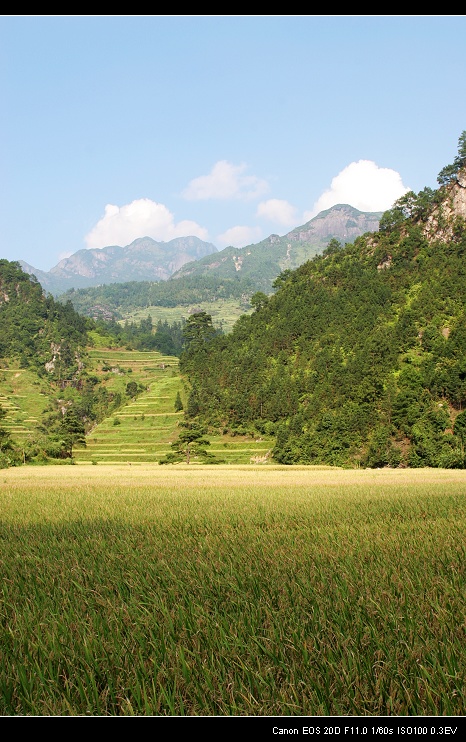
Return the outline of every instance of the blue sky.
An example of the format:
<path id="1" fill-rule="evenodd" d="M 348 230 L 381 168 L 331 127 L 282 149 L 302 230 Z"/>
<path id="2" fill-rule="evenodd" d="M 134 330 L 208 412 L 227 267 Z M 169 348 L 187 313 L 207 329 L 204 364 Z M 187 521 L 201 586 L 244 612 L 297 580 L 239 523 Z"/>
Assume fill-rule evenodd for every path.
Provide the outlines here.
<path id="1" fill-rule="evenodd" d="M 192 233 L 222 249 L 231 244 L 238 247 L 257 242 L 273 233 L 283 235 L 335 203 L 349 203 L 362 211 L 384 211 L 406 191 L 437 187 L 437 173 L 456 157 L 459 137 L 466 127 L 466 16 L 0 16 L 0 258 L 22 260 L 44 271 L 79 249 L 128 244 L 146 234 L 161 242 Z"/>

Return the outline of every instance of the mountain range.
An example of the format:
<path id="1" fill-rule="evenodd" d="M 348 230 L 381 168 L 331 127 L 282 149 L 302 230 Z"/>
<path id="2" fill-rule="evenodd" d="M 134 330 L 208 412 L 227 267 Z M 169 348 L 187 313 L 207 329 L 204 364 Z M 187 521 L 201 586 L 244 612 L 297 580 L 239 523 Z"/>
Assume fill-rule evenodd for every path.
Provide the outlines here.
<path id="1" fill-rule="evenodd" d="M 114 245 L 96 249 L 82 249 L 62 260 L 49 271 L 41 271 L 22 261 L 18 261 L 24 272 L 35 276 L 45 290 L 54 295 L 58 295 L 71 288 L 84 288 L 114 283 L 121 283 L 131 281 L 157 281 L 166 280 L 184 264 L 218 251 L 215 246 L 194 236 L 189 236 L 174 239 L 168 242 L 158 242 L 149 237 L 138 238 L 125 247 Z"/>
<path id="2" fill-rule="evenodd" d="M 332 239 L 345 244 L 366 233 L 377 231 L 382 212 L 362 212 L 349 205 L 338 204 L 320 213 L 304 225 L 298 227 L 281 237 L 275 234 L 258 243 L 240 249 L 229 247 L 220 252 L 208 255 L 192 263 L 188 263 L 181 267 L 171 278 L 176 279 L 191 276 L 214 276 L 221 279 L 232 279 L 238 276 L 250 280 L 256 289 L 269 293 L 275 278 L 284 270 L 293 270 L 323 251 Z"/>
<path id="3" fill-rule="evenodd" d="M 340 204 L 322 212 L 305 224 L 294 229 L 283 236 L 273 234 L 261 242 L 241 248 L 228 247 L 220 251 L 212 244 L 193 236 L 174 239 L 168 242 L 158 242 L 149 237 L 138 238 L 125 247 L 115 245 L 97 249 L 83 249 L 62 260 L 49 271 L 42 271 L 20 260 L 23 271 L 36 277 L 45 291 L 57 296 L 68 290 L 135 281 L 165 281 L 170 278 L 206 275 L 224 278 L 238 276 L 252 278 L 258 290 L 268 290 L 276 276 L 285 269 L 293 269 L 324 250 L 330 240 L 335 239 L 344 244 L 367 232 L 377 231 L 382 212 L 362 212 L 349 205 Z"/>

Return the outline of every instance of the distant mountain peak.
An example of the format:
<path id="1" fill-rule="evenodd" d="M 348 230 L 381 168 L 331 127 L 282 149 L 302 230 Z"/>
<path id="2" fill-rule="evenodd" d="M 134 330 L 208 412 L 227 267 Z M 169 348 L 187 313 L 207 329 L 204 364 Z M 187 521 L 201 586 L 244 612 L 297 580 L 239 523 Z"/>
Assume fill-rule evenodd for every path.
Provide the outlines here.
<path id="1" fill-rule="evenodd" d="M 157 241 L 146 236 L 136 239 L 127 246 L 112 245 L 101 248 L 82 249 L 62 260 L 48 272 L 39 271 L 26 263 L 19 261 L 26 273 L 34 274 L 45 290 L 51 293 L 62 293 L 71 288 L 85 288 L 105 284 L 138 281 L 158 281 L 165 280 L 187 263 L 219 251 L 214 244 L 205 242 L 196 236 L 179 237 L 166 242 Z"/>
<path id="2" fill-rule="evenodd" d="M 305 224 L 292 230 L 287 236 L 291 241 L 296 240 L 301 241 L 315 239 L 328 241 L 334 237 L 342 242 L 348 242 L 367 232 L 377 231 L 383 212 L 363 212 L 347 204 L 337 204 L 321 212 Z"/>
<path id="3" fill-rule="evenodd" d="M 207 256 L 197 261 L 185 265 L 173 275 L 172 279 L 205 275 L 220 278 L 233 278 L 240 275 L 244 279 L 249 279 L 256 286 L 257 290 L 268 292 L 272 290 L 273 281 L 283 270 L 296 268 L 303 263 L 324 251 L 331 239 L 336 239 L 343 244 L 349 242 L 366 233 L 377 231 L 381 217 L 383 212 L 362 212 L 348 204 L 338 204 L 319 214 L 303 225 L 294 229 L 283 236 L 273 234 L 256 244 L 236 249 L 230 246 L 219 252 L 214 256 Z"/>

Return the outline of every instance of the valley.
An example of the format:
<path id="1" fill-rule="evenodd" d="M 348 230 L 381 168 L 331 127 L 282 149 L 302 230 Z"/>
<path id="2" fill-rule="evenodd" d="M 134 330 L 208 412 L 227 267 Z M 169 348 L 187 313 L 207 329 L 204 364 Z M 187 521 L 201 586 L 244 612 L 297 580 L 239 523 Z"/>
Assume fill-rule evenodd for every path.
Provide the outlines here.
<path id="1" fill-rule="evenodd" d="M 464 468 L 466 464 L 466 375 L 465 366 L 466 132 L 458 140 L 458 157 L 438 174 L 439 188 L 407 193 L 382 215 L 359 212 L 345 204 L 337 205 L 283 236 L 273 235 L 255 245 L 218 252 L 205 245 L 193 244 L 204 256 L 186 262 L 163 281 L 121 281 L 166 249 L 143 237 L 125 248 L 107 247 L 100 252 L 111 270 L 121 269 L 120 279 L 106 285 L 96 273 L 94 287 L 68 290 L 55 299 L 36 278 L 23 271 L 19 262 L 0 261 L 0 307 L 3 323 L 0 339 L 0 466 L 5 467 L 29 463 L 179 463 L 269 463 L 347 467 L 418 467 Z M 97 260 L 96 250 L 77 257 L 60 269 L 82 270 L 82 260 Z"/>

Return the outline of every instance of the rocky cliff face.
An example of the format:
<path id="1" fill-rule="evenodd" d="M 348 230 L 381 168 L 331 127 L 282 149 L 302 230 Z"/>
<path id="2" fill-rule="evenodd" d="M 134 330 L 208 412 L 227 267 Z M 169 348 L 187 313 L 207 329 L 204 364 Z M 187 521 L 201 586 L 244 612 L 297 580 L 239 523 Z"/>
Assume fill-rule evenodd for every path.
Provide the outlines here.
<path id="1" fill-rule="evenodd" d="M 466 168 L 462 168 L 458 173 L 455 179 L 450 185 L 445 188 L 445 197 L 441 204 L 434 210 L 427 220 L 424 232 L 427 237 L 432 240 L 441 240 L 443 241 L 451 239 L 454 235 L 455 223 L 457 217 L 466 220 Z"/>
<path id="2" fill-rule="evenodd" d="M 365 233 L 377 231 L 379 227 L 379 222 L 383 212 L 361 212 L 349 205 L 343 204 L 338 204 L 320 213 L 306 224 L 294 230 L 287 235 L 287 239 L 291 242 L 295 241 L 308 242 L 322 241 L 327 243 L 330 239 L 335 238 L 342 242 L 350 242 Z"/>

